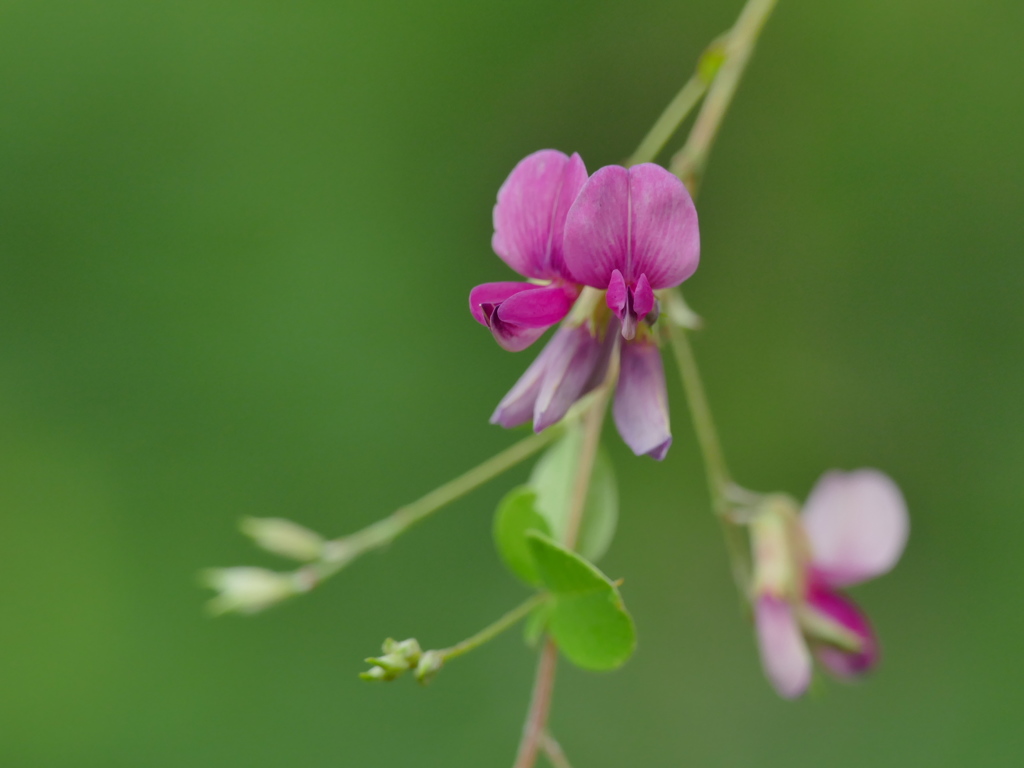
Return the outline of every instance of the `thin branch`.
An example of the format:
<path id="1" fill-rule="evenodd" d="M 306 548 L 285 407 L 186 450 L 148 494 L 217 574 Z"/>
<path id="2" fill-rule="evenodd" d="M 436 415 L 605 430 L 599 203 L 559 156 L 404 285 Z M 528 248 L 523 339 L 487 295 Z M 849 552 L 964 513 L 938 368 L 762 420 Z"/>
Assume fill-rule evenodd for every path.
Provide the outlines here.
<path id="1" fill-rule="evenodd" d="M 557 659 L 557 648 L 552 638 L 546 637 L 540 656 L 530 706 L 513 768 L 533 768 L 545 729 L 551 703 Z"/>
<path id="2" fill-rule="evenodd" d="M 694 195 L 698 187 L 712 147 L 724 117 L 731 103 L 762 28 L 776 5 L 777 0 L 748 0 L 736 22 L 726 37 L 725 48 L 725 58 L 710 88 L 685 145 L 672 159 L 669 169 L 681 179 Z"/>
<path id="3" fill-rule="evenodd" d="M 541 748 L 548 760 L 554 768 L 572 768 L 562 748 L 556 739 L 551 735 L 550 731 L 545 730 L 542 735 L 541 740 Z"/>

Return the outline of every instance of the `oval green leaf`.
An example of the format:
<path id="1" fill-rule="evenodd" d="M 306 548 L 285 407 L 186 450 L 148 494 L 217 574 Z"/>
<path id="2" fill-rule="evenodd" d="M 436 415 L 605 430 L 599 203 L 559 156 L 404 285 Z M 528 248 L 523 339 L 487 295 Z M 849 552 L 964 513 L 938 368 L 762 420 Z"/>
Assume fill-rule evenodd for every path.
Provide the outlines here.
<path id="1" fill-rule="evenodd" d="M 493 533 L 496 547 L 502 559 L 510 570 L 519 578 L 528 584 L 538 586 L 542 583 L 526 540 L 526 531 L 535 530 L 548 535 L 551 531 L 548 522 L 536 511 L 536 492 L 527 486 L 520 486 L 507 493 L 498 506 L 495 517 Z"/>
<path id="2" fill-rule="evenodd" d="M 537 492 L 536 509 L 548 522 L 554 539 L 562 538 L 568 517 L 582 442 L 582 430 L 578 425 L 569 429 L 566 435 L 549 448 L 538 461 L 531 474 L 528 485 Z M 619 503 L 617 484 L 612 463 L 602 445 L 597 451 L 578 539 L 578 549 L 587 560 L 596 561 L 608 550 L 616 529 Z"/>
<path id="3" fill-rule="evenodd" d="M 601 571 L 578 554 L 563 547 L 541 533 L 530 531 L 525 536 L 540 579 L 553 596 L 548 619 L 548 629 L 562 652 L 571 662 L 584 669 L 602 671 L 619 667 L 631 656 L 636 644 L 635 628 L 632 618 L 626 610 L 617 588 Z"/>

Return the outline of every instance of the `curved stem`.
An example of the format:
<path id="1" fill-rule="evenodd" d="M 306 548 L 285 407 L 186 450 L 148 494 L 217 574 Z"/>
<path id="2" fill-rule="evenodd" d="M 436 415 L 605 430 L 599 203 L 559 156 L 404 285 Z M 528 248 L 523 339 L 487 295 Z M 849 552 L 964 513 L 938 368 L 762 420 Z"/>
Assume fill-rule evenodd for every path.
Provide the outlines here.
<path id="1" fill-rule="evenodd" d="M 694 195 L 699 184 L 711 149 L 726 112 L 731 103 L 760 33 L 778 0 L 748 0 L 736 22 L 725 38 L 724 58 L 684 147 L 672 158 L 669 169 L 681 179 Z"/>
<path id="2" fill-rule="evenodd" d="M 619 350 L 622 338 L 616 337 L 605 377 L 595 395 L 595 399 L 590 406 L 583 420 L 583 434 L 571 499 L 571 503 L 562 542 L 569 549 L 575 548 L 586 505 L 587 497 L 608 404 L 616 383 L 619 371 Z"/>
<path id="3" fill-rule="evenodd" d="M 541 651 L 530 704 L 515 762 L 513 768 L 533 768 L 545 729 L 553 692 L 554 678 L 557 661 L 557 647 L 551 638 L 547 636 Z"/>
<path id="4" fill-rule="evenodd" d="M 458 499 L 538 452 L 564 433 L 564 422 L 535 435 L 523 439 L 474 468 L 385 517 L 354 533 L 328 542 L 325 546 L 322 558 L 300 569 L 297 576 L 309 589 L 339 571 L 355 559 L 368 551 L 387 545 L 414 525 L 446 505 Z"/>
<path id="5" fill-rule="evenodd" d="M 483 645 L 513 626 L 528 615 L 537 607 L 546 601 L 550 597 L 546 592 L 535 595 L 507 613 L 496 621 L 470 637 L 448 648 L 442 649 L 439 652 L 445 661 L 458 657 Z"/>
<path id="6" fill-rule="evenodd" d="M 608 403 L 618 377 L 618 352 L 620 340 L 616 340 L 604 381 L 592 395 L 594 399 L 587 409 L 584 424 L 583 442 L 579 456 L 568 518 L 562 542 L 568 549 L 574 549 L 584 513 L 592 473 Z M 541 747 L 554 685 L 554 678 L 557 661 L 557 647 L 549 635 L 542 649 L 532 694 L 530 708 L 513 768 L 532 768 Z"/>
<path id="7" fill-rule="evenodd" d="M 746 599 L 749 593 L 751 572 L 749 549 L 743 529 L 729 518 L 733 505 L 729 498 L 734 485 L 731 480 L 698 367 L 685 329 L 671 322 L 668 325 L 670 342 L 676 359 L 693 420 L 697 440 L 703 457 L 709 491 L 714 511 L 722 526 L 730 559 L 733 578 L 741 595 Z M 677 292 L 673 291 L 667 297 L 669 302 L 682 300 Z"/>
<path id="8" fill-rule="evenodd" d="M 708 85 L 707 80 L 699 72 L 690 78 L 669 104 L 633 154 L 625 164 L 629 166 L 653 161 L 668 141 L 706 92 Z"/>
<path id="9" fill-rule="evenodd" d="M 541 747 L 546 757 L 554 768 L 572 768 L 561 746 L 548 730 L 544 730 L 541 739 Z"/>

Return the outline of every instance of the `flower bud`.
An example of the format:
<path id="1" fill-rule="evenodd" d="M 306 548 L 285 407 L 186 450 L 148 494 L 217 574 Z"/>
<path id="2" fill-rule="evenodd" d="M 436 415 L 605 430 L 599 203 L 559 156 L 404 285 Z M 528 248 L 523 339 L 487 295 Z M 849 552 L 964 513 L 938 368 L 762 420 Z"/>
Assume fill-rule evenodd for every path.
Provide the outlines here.
<path id="1" fill-rule="evenodd" d="M 417 681 L 424 685 L 430 682 L 442 668 L 444 663 L 444 658 L 442 652 L 435 650 L 431 650 L 424 653 L 421 657 L 416 669 L 415 674 Z"/>
<path id="2" fill-rule="evenodd" d="M 323 554 L 325 542 L 321 535 L 287 519 L 279 518 L 256 518 L 248 517 L 241 520 L 240 527 L 243 533 L 251 537 L 258 546 L 272 553 L 304 562 L 319 559 Z"/>
<path id="3" fill-rule="evenodd" d="M 233 567 L 229 568 L 211 569 L 204 573 L 204 583 L 220 593 L 207 603 L 211 612 L 218 615 L 229 612 L 254 613 L 262 610 L 298 592 L 297 586 L 291 574 L 281 573 L 262 568 L 252 567 Z"/>

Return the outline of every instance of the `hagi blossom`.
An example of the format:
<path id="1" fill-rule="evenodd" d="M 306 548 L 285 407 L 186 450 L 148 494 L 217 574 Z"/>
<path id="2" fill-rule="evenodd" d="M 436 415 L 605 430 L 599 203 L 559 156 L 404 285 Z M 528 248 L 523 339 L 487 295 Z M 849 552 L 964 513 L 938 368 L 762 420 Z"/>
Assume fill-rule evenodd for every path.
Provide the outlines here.
<path id="1" fill-rule="evenodd" d="M 570 311 L 584 285 L 596 290 L 611 311 L 587 301 L 583 312 L 574 312 L 496 409 L 491 421 L 511 428 L 532 419 L 536 432 L 560 421 L 574 402 L 603 381 L 613 354 L 620 370 L 612 413 L 621 436 L 636 454 L 663 459 L 671 443 L 666 389 L 661 355 L 651 329 L 658 315 L 654 290 L 674 287 L 694 273 L 699 260 L 699 237 L 695 207 L 683 184 L 669 172 L 654 164 L 603 167 L 588 179 L 581 159 L 546 149 L 522 160 L 502 187 L 494 211 L 494 250 L 514 269 L 546 284 L 496 283 L 479 286 L 470 293 L 471 310 L 478 321 L 488 326 L 501 346 L 514 351 L 525 348 Z"/>
<path id="2" fill-rule="evenodd" d="M 689 278 L 698 267 L 700 246 L 697 213 L 691 197 L 680 180 L 656 164 L 643 164 L 632 167 L 608 166 L 597 170 L 583 187 L 568 214 L 565 228 L 564 255 L 568 269 L 580 283 L 606 292 L 605 301 L 618 321 L 623 340 L 613 414 L 619 433 L 636 455 L 649 455 L 660 461 L 672 443 L 663 365 L 655 340 L 647 330 L 657 317 L 654 290 L 672 288 Z"/>
<path id="3" fill-rule="evenodd" d="M 868 468 L 847 473 L 834 471 L 824 474 L 812 491 L 799 517 L 782 509 L 768 510 L 752 524 L 755 558 L 755 621 L 760 653 L 767 676 L 779 694 L 787 698 L 799 697 L 809 685 L 812 670 L 811 653 L 830 672 L 845 679 L 868 672 L 879 660 L 879 645 L 867 617 L 840 589 L 886 573 L 896 564 L 902 554 L 909 532 L 909 519 L 902 493 L 887 475 Z M 854 642 L 856 649 L 835 641 L 839 634 Z"/>
<path id="4" fill-rule="evenodd" d="M 555 150 L 540 150 L 520 161 L 499 190 L 493 213 L 494 230 L 492 247 L 496 254 L 518 273 L 537 282 L 498 282 L 479 285 L 471 291 L 469 300 L 471 312 L 476 320 L 489 328 L 499 344 L 508 351 L 521 351 L 533 343 L 550 327 L 566 316 L 580 292 L 580 286 L 566 266 L 563 251 L 563 235 L 567 213 L 587 179 L 586 167 L 577 153 L 569 156 Z"/>

